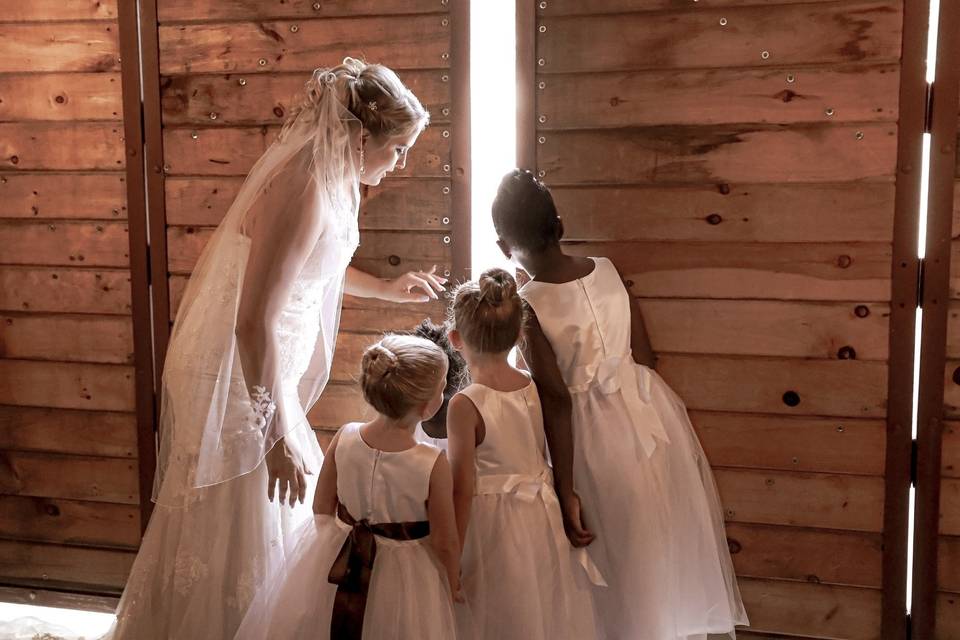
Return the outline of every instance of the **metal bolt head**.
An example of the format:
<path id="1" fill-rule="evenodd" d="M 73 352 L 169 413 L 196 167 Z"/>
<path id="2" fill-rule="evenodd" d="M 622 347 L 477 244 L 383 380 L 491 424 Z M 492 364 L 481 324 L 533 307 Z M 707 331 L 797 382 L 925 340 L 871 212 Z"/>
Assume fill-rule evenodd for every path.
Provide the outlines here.
<path id="1" fill-rule="evenodd" d="M 728 24 L 728 20 L 724 17 L 722 18 L 720 18 L 719 23 L 721 26 L 725 26 Z"/>
<path id="2" fill-rule="evenodd" d="M 290 31 L 293 33 L 295 33 L 299 31 L 299 26 L 295 24 L 290 26 Z"/>
<path id="3" fill-rule="evenodd" d="M 443 74 L 441 77 L 441 81 L 445 83 L 449 81 L 449 77 L 447 74 Z"/>
<path id="4" fill-rule="evenodd" d="M 545 1 L 541 1 L 539 4 L 539 8 L 542 9 L 546 9 L 547 7 L 547 2 Z"/>
<path id="5" fill-rule="evenodd" d="M 215 120 L 218 118 L 218 114 L 215 112 L 210 112 L 209 117 L 211 120 Z"/>
<path id="6" fill-rule="evenodd" d="M 764 51 L 761 52 L 761 58 L 765 60 L 768 59 L 769 59 L 770 55 L 769 51 L 764 50 Z"/>
<path id="7" fill-rule="evenodd" d="M 442 26 L 448 26 L 449 24 L 449 19 L 445 18 L 441 21 Z"/>
<path id="8" fill-rule="evenodd" d="M 442 168 L 444 172 L 445 172 L 449 173 L 450 169 L 450 165 L 448 164 L 444 164 Z"/>
<path id="9" fill-rule="evenodd" d="M 195 140 L 199 138 L 199 136 L 197 132 L 195 131 L 191 133 L 191 138 Z"/>
<path id="10" fill-rule="evenodd" d="M 448 217 L 443 217 L 442 219 L 442 223 L 445 224 L 445 225 L 450 223 L 450 218 Z"/>
<path id="11" fill-rule="evenodd" d="M 863 140 L 865 136 L 863 132 L 858 130 L 855 134 L 856 141 L 857 140 Z"/>
<path id="12" fill-rule="evenodd" d="M 449 53 L 445 52 L 441 54 L 441 58 L 444 60 L 446 60 L 450 58 Z"/>
<path id="13" fill-rule="evenodd" d="M 448 5 L 449 0 L 441 0 L 441 5 L 445 6 Z"/>
<path id="14" fill-rule="evenodd" d="M 845 429 L 843 425 L 838 425 L 836 429 L 836 431 L 841 433 L 845 431 Z"/>
<path id="15" fill-rule="evenodd" d="M 442 114 L 445 116 L 449 115 L 450 113 L 450 109 L 447 107 L 445 107 L 441 109 Z"/>
<path id="16" fill-rule="evenodd" d="M 450 131 L 448 130 L 444 130 L 442 133 L 442 137 L 447 138 L 451 137 L 450 136 Z"/>
<path id="17" fill-rule="evenodd" d="M 445 194 L 445 195 L 450 193 L 450 187 L 448 186 L 444 186 L 442 189 L 442 193 Z"/>
<path id="18" fill-rule="evenodd" d="M 443 243 L 445 244 L 449 244 L 451 243 L 451 239 L 450 236 L 444 236 L 443 239 Z"/>
<path id="19" fill-rule="evenodd" d="M 543 81 L 540 81 L 538 84 L 538 88 L 542 90 L 545 89 L 546 85 L 547 84 Z"/>
<path id="20" fill-rule="evenodd" d="M 246 79 L 242 78 L 241 77 L 238 81 L 239 86 L 246 86 L 247 82 Z"/>
<path id="21" fill-rule="evenodd" d="M 832 108 L 827 108 L 825 111 L 825 115 L 829 117 L 832 117 L 835 113 L 834 109 Z"/>
<path id="22" fill-rule="evenodd" d="M 321 3 L 319 2 L 315 2 L 312 6 L 313 10 L 318 11 L 321 9 Z"/>
<path id="23" fill-rule="evenodd" d="M 538 66 L 542 66 L 541 67 L 545 66 L 545 59 L 541 58 L 539 58 L 537 62 Z"/>
<path id="24" fill-rule="evenodd" d="M 538 30 L 539 30 L 540 33 L 544 33 L 547 31 L 547 27 L 544 25 L 540 25 Z"/>
<path id="25" fill-rule="evenodd" d="M 545 176 L 545 171 L 543 170 L 539 170 L 538 173 L 538 177 L 542 178 L 543 177 Z"/>
<path id="26" fill-rule="evenodd" d="M 538 122 L 541 123 L 541 124 L 546 122 L 547 121 L 547 117 L 544 115 L 540 115 L 538 118 Z"/>
<path id="27" fill-rule="evenodd" d="M 450 271 L 449 269 L 445 269 L 443 273 L 445 277 L 449 277 L 450 275 Z"/>
<path id="28" fill-rule="evenodd" d="M 261 58 L 257 61 L 260 66 L 264 66 L 267 64 L 267 60 L 265 58 Z"/>
<path id="29" fill-rule="evenodd" d="M 787 83 L 794 83 L 796 79 L 795 75 L 793 74 L 787 74 L 786 79 Z"/>
<path id="30" fill-rule="evenodd" d="M 544 144 L 546 140 L 547 139 L 543 136 L 539 136 L 541 137 L 538 137 L 538 143 L 540 144 Z"/>

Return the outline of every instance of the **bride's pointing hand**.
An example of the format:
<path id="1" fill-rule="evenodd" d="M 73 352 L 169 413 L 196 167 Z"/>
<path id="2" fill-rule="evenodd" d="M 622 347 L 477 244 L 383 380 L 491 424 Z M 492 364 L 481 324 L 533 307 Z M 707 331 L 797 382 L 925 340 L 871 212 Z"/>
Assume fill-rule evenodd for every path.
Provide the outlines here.
<path id="1" fill-rule="evenodd" d="M 447 279 L 436 274 L 436 264 L 428 271 L 411 271 L 401 276 L 386 281 L 385 294 L 384 298 L 393 302 L 425 302 L 438 299 L 438 293 L 443 292 Z"/>

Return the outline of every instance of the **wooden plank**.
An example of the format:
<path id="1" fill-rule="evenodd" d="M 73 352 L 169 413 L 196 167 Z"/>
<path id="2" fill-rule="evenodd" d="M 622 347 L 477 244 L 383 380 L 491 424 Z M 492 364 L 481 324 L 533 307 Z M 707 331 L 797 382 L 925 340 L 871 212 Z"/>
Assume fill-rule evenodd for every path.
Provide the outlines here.
<path id="1" fill-rule="evenodd" d="M 117 0 L 72 0 L 68 3 L 61 0 L 31 0 L 27 2 L 16 2 L 6 3 L 0 22 L 41 21 L 84 20 L 110 20 L 118 18 Z"/>
<path id="2" fill-rule="evenodd" d="M 444 244 L 442 233 L 423 233 L 380 231 L 369 231 L 361 234 L 361 242 L 355 254 L 353 265 L 380 276 L 384 277 L 414 269 L 429 269 L 432 264 L 449 264 L 449 245 Z M 190 274 L 213 232 L 211 228 L 185 227 L 169 227 L 167 236 L 169 269 L 172 274 Z"/>
<path id="3" fill-rule="evenodd" d="M 955 418 L 960 417 L 960 361 L 953 359 L 948 359 L 946 362 L 944 382 L 944 413 L 947 418 Z"/>
<path id="4" fill-rule="evenodd" d="M 77 313 L 130 314 L 129 272 L 122 270 L 99 270 L 29 267 L 0 267 L 0 311 L 62 312 Z"/>
<path id="5" fill-rule="evenodd" d="M 831 182 L 861 180 L 890 181 L 894 175 L 896 156 L 896 124 L 866 124 L 862 125 L 812 125 L 781 127 L 769 125 L 729 125 L 722 128 L 684 126 L 547 132 L 538 137 L 537 162 L 549 185 L 648 183 L 724 183 L 735 182 L 778 183 Z"/>
<path id="6" fill-rule="evenodd" d="M 802 415 L 885 418 L 886 400 L 887 368 L 885 363 L 852 360 L 842 361 L 823 361 L 790 359 L 680 355 L 670 354 L 659 357 L 657 370 L 691 409 Z"/>
<path id="7" fill-rule="evenodd" d="M 442 54 L 449 52 L 450 27 L 448 19 L 439 15 L 426 15 L 289 21 L 249 22 L 202 25 L 161 26 L 159 30 L 160 72 L 164 75 L 192 72 L 242 72 L 311 71 L 318 67 L 338 64 L 346 51 L 359 52 L 369 61 L 387 61 L 394 69 L 440 68 L 450 66 Z"/>
<path id="8" fill-rule="evenodd" d="M 54 587 L 79 588 L 87 592 L 100 589 L 119 591 L 124 586 L 135 556 L 135 552 L 0 540 L 0 580 L 9 583 L 40 585 Z M 42 579 L 37 579 L 38 573 Z"/>
<path id="9" fill-rule="evenodd" d="M 941 469 L 942 476 L 953 478 L 960 478 L 960 424 L 955 421 L 943 421 L 942 442 Z"/>
<path id="10" fill-rule="evenodd" d="M 948 301 L 947 317 L 946 340 L 946 354 L 948 358 L 960 359 L 960 301 L 954 300 Z"/>
<path id="11" fill-rule="evenodd" d="M 579 255 L 607 256 L 616 264 L 627 281 L 633 294 L 642 297 L 670 297 L 801 300 L 854 300 L 860 303 L 890 300 L 890 245 L 881 243 L 781 244 L 690 242 L 604 242 L 604 243 L 567 243 L 568 252 Z"/>
<path id="12" fill-rule="evenodd" d="M 105 120 L 114 121 L 121 119 L 121 86 L 119 73 L 64 73 L 60 74 L 41 74 L 0 76 L 0 121 L 37 121 Z"/>
<path id="13" fill-rule="evenodd" d="M 940 535 L 938 543 L 938 583 L 937 587 L 940 591 L 960 594 L 960 537 L 953 535 Z"/>
<path id="14" fill-rule="evenodd" d="M 842 640 L 877 640 L 880 636 L 881 592 L 877 590 L 786 581 L 744 579 L 738 581 L 745 605 L 750 617 L 750 631 L 803 635 L 807 637 Z"/>
<path id="15" fill-rule="evenodd" d="M 886 360 L 888 353 L 888 324 L 889 310 L 886 305 L 765 301 L 669 300 L 644 299 L 640 305 L 654 351 L 661 352 L 772 356 L 836 359 Z"/>
<path id="16" fill-rule="evenodd" d="M 8 173 L 0 177 L 0 218 L 72 218 L 114 220 L 126 219 L 125 180 L 123 174 L 14 174 Z"/>
<path id="17" fill-rule="evenodd" d="M 6 314 L 0 313 L 0 358 L 127 364 L 134 362 L 132 332 L 131 318 L 121 316 Z"/>
<path id="18" fill-rule="evenodd" d="M 247 0 L 163 0 L 158 7 L 158 20 L 162 22 L 209 20 L 261 20 L 283 18 L 304 18 L 373 15 L 396 15 L 430 13 L 446 9 L 435 0 L 323 0 L 319 3 L 312 0 L 269 0 L 252 3 Z"/>
<path id="19" fill-rule="evenodd" d="M 727 69 L 595 73 L 554 75 L 542 79 L 543 87 L 537 92 L 537 112 L 547 120 L 538 127 L 543 130 L 672 125 L 712 125 L 736 123 L 796 123 L 896 121 L 898 111 L 899 68 L 896 64 L 823 68 Z"/>
<path id="20" fill-rule="evenodd" d="M 953 640 L 960 637 L 960 598 L 957 594 L 941 593 L 937 599 L 937 610 L 936 633 L 935 640 Z"/>
<path id="21" fill-rule="evenodd" d="M 0 586 L 0 602 L 57 608 L 63 608 L 114 614 L 120 597 L 66 592 L 25 587 Z"/>
<path id="22" fill-rule="evenodd" d="M 613 241 L 810 242 L 891 242 L 893 228 L 894 185 L 890 183 L 840 183 L 836 184 L 791 184 L 656 186 L 618 185 L 614 187 L 555 187 L 550 190 L 564 222 L 564 238 L 568 240 Z"/>
<path id="23" fill-rule="evenodd" d="M 584 15 L 652 11 L 688 9 L 688 10 L 701 11 L 700 7 L 681 0 L 594 0 L 589 3 L 585 3 L 579 0 L 551 0 L 546 6 L 539 9 L 537 14 L 550 16 L 573 15 Z M 726 7 L 749 6 L 763 7 L 769 5 L 783 5 L 795 3 L 832 2 L 836 0 L 710 0 L 709 7 Z"/>
<path id="24" fill-rule="evenodd" d="M 940 533 L 945 535 L 960 536 L 960 479 L 954 478 L 942 478 L 941 482 L 940 499 Z"/>
<path id="25" fill-rule="evenodd" d="M 224 126 L 282 124 L 300 98 L 305 83 L 310 77 L 306 72 L 236 75 L 179 75 L 164 77 L 161 83 L 163 119 L 165 126 L 175 125 Z M 442 79 L 445 74 L 443 70 L 412 70 L 401 73 L 402 82 L 416 95 L 431 114 L 431 121 L 435 124 L 449 121 L 450 83 Z"/>
<path id="26" fill-rule="evenodd" d="M 882 541 L 880 534 L 872 534 L 773 526 L 729 523 L 726 528 L 727 539 L 738 576 L 797 580 L 818 584 L 825 583 L 879 588 L 881 584 Z"/>
<path id="27" fill-rule="evenodd" d="M 33 72 L 93 72 L 118 71 L 120 67 L 117 28 L 113 22 L 68 22 L 52 24 L 10 24 L 3 27 L 4 36 L 0 41 L 0 72 L 22 72 L 27 69 Z"/>
<path id="28" fill-rule="evenodd" d="M 5 471 L 0 478 L 0 493 L 9 495 L 60 498 L 134 505 L 138 505 L 138 478 L 136 460 L 74 456 L 26 452 L 0 451 L 0 465 Z"/>
<path id="29" fill-rule="evenodd" d="M 711 465 L 721 467 L 756 468 L 811 472 L 883 476 L 884 471 L 885 451 L 885 424 L 884 420 L 803 418 L 770 415 L 692 411 L 690 416 Z"/>
<path id="30" fill-rule="evenodd" d="M 256 161 L 274 141 L 279 131 L 279 127 L 261 127 L 189 129 L 165 129 L 164 134 L 164 153 L 169 175 L 202 175 L 213 176 L 246 175 Z M 394 175 L 400 177 L 448 177 L 450 153 L 449 140 L 442 137 L 442 128 L 430 127 L 425 130 L 409 153 L 406 168 L 395 170 Z"/>
<path id="31" fill-rule="evenodd" d="M 873 477 L 753 470 L 715 469 L 714 474 L 721 496 L 727 521 L 745 523 L 784 525 L 847 530 L 875 533 L 881 532 L 884 491 L 883 478 Z"/>
<path id="32" fill-rule="evenodd" d="M 133 366 L 75 363 L 53 363 L 23 360 L 0 360 L 0 404 L 75 409 L 122 411 L 134 411 Z"/>
<path id="33" fill-rule="evenodd" d="M 16 220 L 0 221 L 0 264 L 19 265 L 111 267 L 127 267 L 129 263 L 129 236 L 126 222 L 79 222 Z"/>
<path id="34" fill-rule="evenodd" d="M 762 9 L 727 7 L 663 13 L 565 17 L 543 16 L 539 21 L 547 31 L 537 38 L 537 57 L 545 62 L 538 69 L 543 73 L 652 69 L 742 67 L 768 65 L 837 64 L 866 61 L 895 63 L 900 57 L 902 9 L 900 2 L 882 1 L 850 2 L 843 3 L 769 6 Z M 761 51 L 769 52 L 765 59 Z"/>
<path id="35" fill-rule="evenodd" d="M 361 229 L 425 230 L 432 231 L 450 229 L 450 223 L 442 220 L 451 216 L 450 181 L 445 179 L 402 179 L 387 178 L 377 187 L 367 188 L 360 207 L 359 224 Z M 174 177 L 165 181 L 167 223 L 171 225 L 216 226 L 222 221 L 238 192 L 243 179 L 239 177 Z"/>
<path id="36" fill-rule="evenodd" d="M 11 170 L 63 170 L 67 171 L 104 170 L 118 170 L 124 167 L 124 152 L 121 127 L 114 123 L 73 123 L 0 123 L 0 169 Z"/>
<path id="37" fill-rule="evenodd" d="M 140 541 L 139 508 L 132 506 L 92 502 L 30 497 L 0 496 L 0 537 L 31 541 L 136 548 Z"/>
<path id="38" fill-rule="evenodd" d="M 361 392 L 356 384 L 343 384 L 332 382 L 324 390 L 320 398 L 308 413 L 309 422 L 314 426 L 334 430 L 349 422 L 365 420 L 373 417 L 375 413 L 363 400 Z"/>
<path id="39" fill-rule="evenodd" d="M 135 417 L 129 413 L 85 411 L 9 406 L 0 406 L 0 449 L 116 457 L 135 458 L 137 445 Z"/>

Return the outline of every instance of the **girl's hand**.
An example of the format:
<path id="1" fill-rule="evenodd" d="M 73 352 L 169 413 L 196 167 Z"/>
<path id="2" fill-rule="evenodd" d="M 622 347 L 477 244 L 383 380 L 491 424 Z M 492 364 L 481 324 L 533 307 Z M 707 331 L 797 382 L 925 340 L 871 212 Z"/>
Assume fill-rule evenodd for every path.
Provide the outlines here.
<path id="1" fill-rule="evenodd" d="M 563 496 L 559 496 L 563 518 L 564 530 L 569 540 L 574 547 L 583 547 L 588 545 L 595 539 L 595 535 L 588 530 L 582 516 L 580 499 L 576 493 L 571 492 L 567 495 Z"/>
<path id="2" fill-rule="evenodd" d="M 285 440 L 281 438 L 267 454 L 266 459 L 268 474 L 268 481 L 267 492 L 269 500 L 273 501 L 277 483 L 280 488 L 279 501 L 281 505 L 286 501 L 289 493 L 289 506 L 293 506 L 298 499 L 301 504 L 305 501 L 306 483 L 303 463 L 298 454 L 287 446 Z"/>
<path id="3" fill-rule="evenodd" d="M 382 298 L 389 301 L 402 303 L 413 302 L 426 302 L 439 299 L 437 293 L 444 291 L 444 285 L 448 280 L 436 274 L 436 264 L 428 271 L 411 271 L 397 278 L 386 280 Z"/>

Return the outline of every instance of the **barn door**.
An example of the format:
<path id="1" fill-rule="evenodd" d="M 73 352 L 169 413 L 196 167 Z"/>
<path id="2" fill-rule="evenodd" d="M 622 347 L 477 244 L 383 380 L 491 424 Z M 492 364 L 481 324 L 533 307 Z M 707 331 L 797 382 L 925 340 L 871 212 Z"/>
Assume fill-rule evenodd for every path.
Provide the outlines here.
<path id="1" fill-rule="evenodd" d="M 186 281 L 209 236 L 227 211 L 246 173 L 277 135 L 294 98 L 316 67 L 337 65 L 348 55 L 391 66 L 430 111 L 432 122 L 411 151 L 407 167 L 366 192 L 360 215 L 361 241 L 353 265 L 382 277 L 437 265 L 440 273 L 459 278 L 469 263 L 468 76 L 468 44 L 467 3 L 441 0 L 347 2 L 343 0 L 247 2 L 236 0 L 156 0 L 160 119 L 148 124 L 163 149 L 155 148 L 161 168 L 163 220 L 152 219 L 166 238 L 166 251 L 155 245 L 155 263 L 165 262 L 169 288 L 168 319 L 174 318 Z M 363 415 L 364 407 L 356 383 L 362 350 L 385 330 L 412 329 L 427 313 L 442 319 L 444 305 L 398 305 L 346 298 L 331 383 L 310 416 L 324 445 L 332 429 Z"/>
<path id="2" fill-rule="evenodd" d="M 95 2 L 43 2 L 5 2 L 0 18 L 0 585 L 115 594 L 122 587 L 140 539 L 143 494 L 138 469 L 153 472 L 153 442 L 137 438 L 138 423 L 149 435 L 152 421 L 150 330 L 148 311 L 138 78 L 127 73 L 137 68 L 135 4 L 110 0 Z M 3 597 L 17 598 L 18 590 L 3 588 Z"/>
<path id="3" fill-rule="evenodd" d="M 917 296 L 916 228 L 919 170 L 897 173 L 898 162 L 919 168 L 925 92 L 922 70 L 927 3 L 895 0 L 791 2 L 636 0 L 520 2 L 521 123 L 520 157 L 550 185 L 565 222 L 568 249 L 582 255 L 608 255 L 620 266 L 639 300 L 664 377 L 685 400 L 714 470 L 726 511 L 728 540 L 753 628 L 742 637 L 897 638 L 905 635 L 906 544 L 914 318 Z"/>

